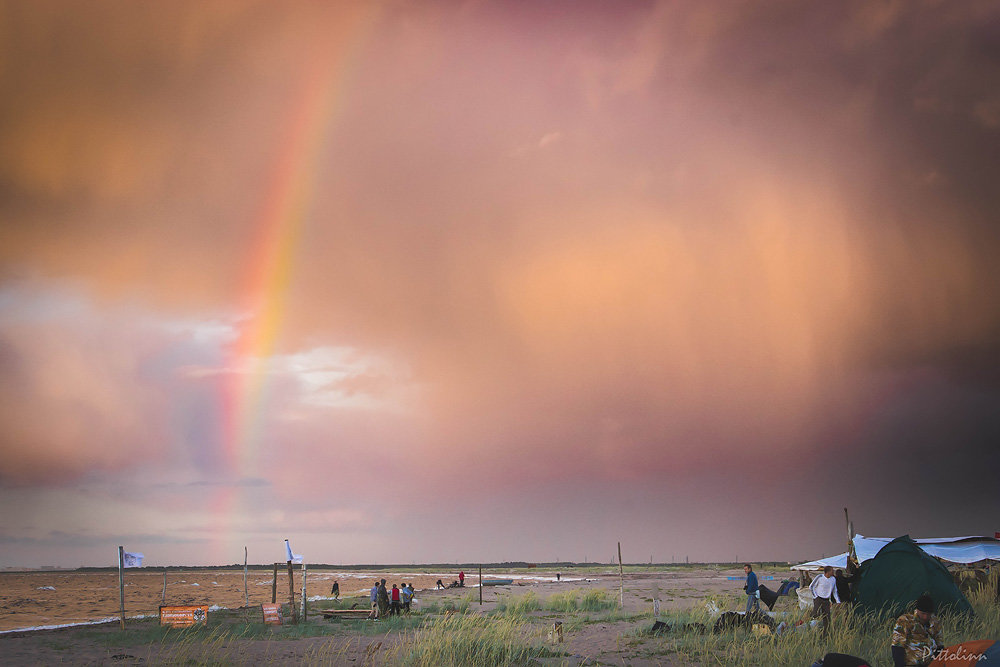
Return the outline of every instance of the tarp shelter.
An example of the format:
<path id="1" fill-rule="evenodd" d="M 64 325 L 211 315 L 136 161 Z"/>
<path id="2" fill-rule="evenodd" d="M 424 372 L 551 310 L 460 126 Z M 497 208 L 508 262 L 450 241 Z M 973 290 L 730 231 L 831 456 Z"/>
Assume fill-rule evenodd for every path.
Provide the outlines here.
<path id="1" fill-rule="evenodd" d="M 1000 561 L 1000 539 L 982 536 L 968 536 L 947 538 L 926 538 L 913 540 L 925 553 L 950 563 L 969 564 L 984 561 Z M 867 538 L 859 534 L 854 537 L 854 546 L 859 562 L 862 563 L 874 557 L 883 547 L 892 542 L 894 538 Z M 819 570 L 828 565 L 837 568 L 846 569 L 847 553 L 795 565 L 790 569 L 810 571 Z"/>
<path id="2" fill-rule="evenodd" d="M 912 603 L 922 594 L 929 594 L 939 609 L 949 608 L 954 612 L 972 614 L 972 607 L 952 579 L 951 575 L 943 564 L 923 551 L 917 543 L 908 536 L 903 536 L 893 540 L 882 548 L 875 556 L 861 564 L 858 580 L 854 587 L 854 602 L 859 609 L 875 612 L 883 612 L 896 616 L 911 610 Z"/>

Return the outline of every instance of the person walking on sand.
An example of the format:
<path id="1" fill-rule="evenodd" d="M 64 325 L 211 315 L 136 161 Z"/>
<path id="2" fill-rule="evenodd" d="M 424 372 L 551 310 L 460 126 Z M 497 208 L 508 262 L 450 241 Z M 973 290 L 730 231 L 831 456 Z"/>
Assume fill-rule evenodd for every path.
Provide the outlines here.
<path id="1" fill-rule="evenodd" d="M 459 576 L 458 574 L 459 580 L 459 585 L 460 587 L 464 587 L 465 574 L 464 571 L 460 571 Z"/>
<path id="2" fill-rule="evenodd" d="M 749 615 L 752 608 L 755 612 L 760 613 L 759 602 L 759 589 L 758 578 L 754 572 L 751 564 L 748 563 L 744 565 L 744 571 L 746 575 L 746 579 L 744 589 L 748 596 L 747 604 L 745 613 Z"/>
<path id="3" fill-rule="evenodd" d="M 334 581 L 332 586 L 331 593 L 335 599 L 335 600 L 339 600 L 340 591 L 339 588 L 339 583 L 336 581 Z"/>
<path id="4" fill-rule="evenodd" d="M 816 577 L 808 587 L 814 596 L 814 605 L 812 613 L 813 619 L 822 615 L 824 635 L 829 633 L 831 621 L 831 597 L 837 604 L 841 602 L 837 589 L 835 576 L 833 576 L 834 568 L 830 566 L 826 566 L 822 575 Z"/>

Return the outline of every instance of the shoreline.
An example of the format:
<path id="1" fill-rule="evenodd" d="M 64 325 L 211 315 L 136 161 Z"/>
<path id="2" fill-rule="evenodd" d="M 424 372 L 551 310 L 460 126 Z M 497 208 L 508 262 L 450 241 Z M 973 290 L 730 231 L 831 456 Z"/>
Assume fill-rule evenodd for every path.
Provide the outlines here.
<path id="1" fill-rule="evenodd" d="M 35 632 L 66 627 L 78 627 L 118 620 L 120 603 L 117 571 L 88 573 L 47 571 L 23 573 L 0 572 L 0 635 L 16 632 Z M 273 591 L 277 602 L 288 603 L 288 572 L 279 570 L 276 583 L 272 571 L 248 571 L 245 586 L 242 569 L 189 570 L 167 571 L 139 568 L 125 570 L 125 608 L 128 619 L 158 616 L 160 605 L 206 604 L 215 609 L 234 609 L 271 601 Z M 359 606 L 365 604 L 372 580 L 385 578 L 389 584 L 405 582 L 414 584 L 417 594 L 416 606 L 432 602 L 442 595 L 479 597 L 478 573 L 466 577 L 466 586 L 458 588 L 435 589 L 438 578 L 448 583 L 457 580 L 457 572 L 419 572 L 412 565 L 398 571 L 386 570 L 356 571 L 307 569 L 306 597 L 311 605 L 333 600 L 330 590 L 333 581 L 340 582 L 341 600 L 352 599 Z M 560 590 L 579 590 L 601 587 L 618 592 L 618 572 L 591 566 L 585 573 L 562 568 L 557 581 L 556 572 L 533 568 L 510 571 L 498 569 L 483 572 L 484 579 L 512 579 L 511 585 L 483 586 L 483 595 L 489 606 L 495 604 L 497 597 L 532 591 L 541 596 Z M 639 571 L 626 572 L 623 580 L 630 587 L 635 581 L 658 580 L 664 591 L 680 582 L 708 592 L 738 591 L 739 584 L 731 579 L 734 570 L 682 566 L 662 570 L 646 565 Z M 296 603 L 300 605 L 302 580 L 300 569 L 292 574 Z M 682 593 L 674 599 L 676 604 L 687 603 L 687 595 Z"/>

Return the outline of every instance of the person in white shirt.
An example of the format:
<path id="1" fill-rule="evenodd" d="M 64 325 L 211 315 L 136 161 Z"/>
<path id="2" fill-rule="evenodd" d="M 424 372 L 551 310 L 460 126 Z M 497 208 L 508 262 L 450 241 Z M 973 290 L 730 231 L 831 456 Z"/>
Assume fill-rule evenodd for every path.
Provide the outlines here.
<path id="1" fill-rule="evenodd" d="M 831 598 L 839 604 L 841 602 L 836 587 L 836 580 L 833 575 L 834 571 L 831 566 L 826 566 L 822 575 L 815 578 L 811 583 L 809 587 L 814 597 L 813 618 L 823 615 L 823 631 L 825 635 L 829 632 L 831 620 Z"/>

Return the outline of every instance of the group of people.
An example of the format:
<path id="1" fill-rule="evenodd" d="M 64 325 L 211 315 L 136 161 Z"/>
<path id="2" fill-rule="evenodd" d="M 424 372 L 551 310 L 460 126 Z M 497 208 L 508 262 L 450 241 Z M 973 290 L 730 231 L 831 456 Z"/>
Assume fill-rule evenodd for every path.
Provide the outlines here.
<path id="1" fill-rule="evenodd" d="M 392 584 L 391 590 L 386 588 L 386 580 L 382 579 L 375 582 L 370 592 L 371 610 L 368 618 L 374 620 L 388 616 L 399 615 L 403 612 L 409 613 L 414 594 L 414 588 L 412 583 Z"/>
<path id="2" fill-rule="evenodd" d="M 436 583 L 436 588 L 439 589 L 453 588 L 464 587 L 465 574 L 464 571 L 460 571 L 458 575 L 458 580 L 451 583 L 452 584 L 445 585 L 441 579 L 438 579 Z"/>
<path id="3" fill-rule="evenodd" d="M 850 585 L 853 581 L 852 577 L 845 576 L 842 570 L 835 570 L 831 567 L 826 565 L 822 575 L 813 579 L 809 586 L 814 602 L 812 618 L 822 617 L 824 624 L 824 632 L 828 632 L 831 619 L 831 603 L 839 604 L 850 601 L 851 597 Z M 746 613 L 759 613 L 760 584 L 751 564 L 747 563 L 743 566 L 746 577 L 744 588 L 748 596 L 746 608 Z"/>
<path id="4" fill-rule="evenodd" d="M 925 594 L 918 598 L 913 612 L 904 614 L 897 619 L 891 637 L 891 653 L 894 667 L 923 666 L 929 665 L 938 651 L 942 650 L 941 629 L 935 611 L 935 604 L 932 598 Z M 842 571 L 826 565 L 822 575 L 815 577 L 809 587 L 814 599 L 812 618 L 823 617 L 823 632 L 828 635 L 831 622 L 831 603 L 840 604 L 850 601 L 852 577 L 844 575 Z M 759 583 L 750 563 L 744 565 L 746 580 L 744 588 L 748 596 L 746 613 L 759 612 Z"/>

